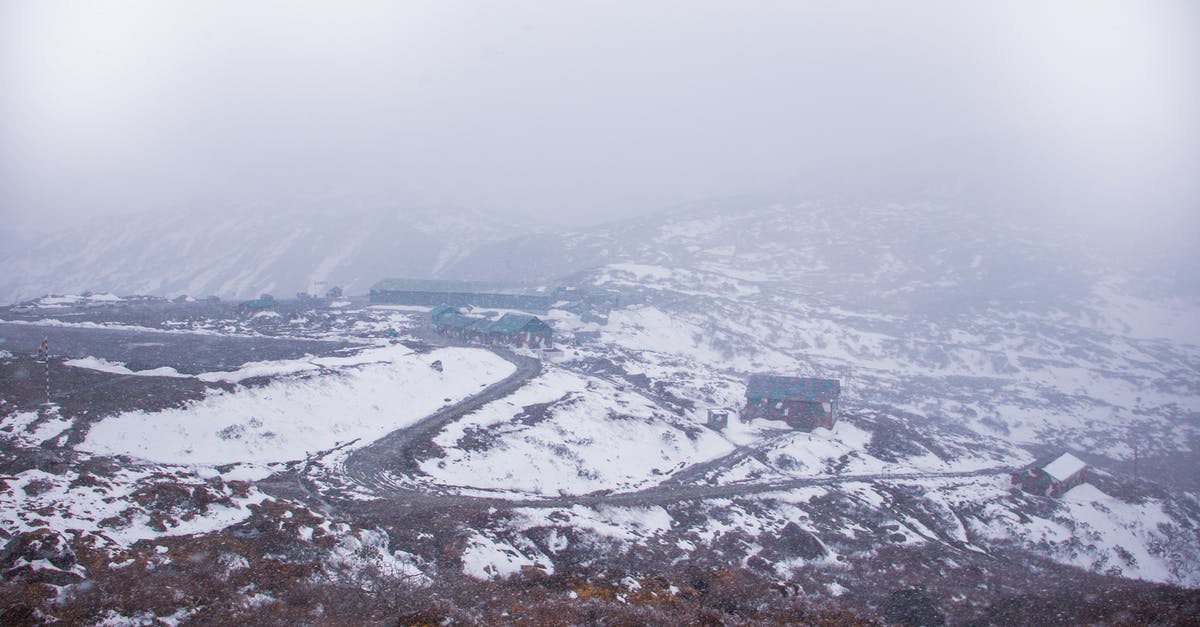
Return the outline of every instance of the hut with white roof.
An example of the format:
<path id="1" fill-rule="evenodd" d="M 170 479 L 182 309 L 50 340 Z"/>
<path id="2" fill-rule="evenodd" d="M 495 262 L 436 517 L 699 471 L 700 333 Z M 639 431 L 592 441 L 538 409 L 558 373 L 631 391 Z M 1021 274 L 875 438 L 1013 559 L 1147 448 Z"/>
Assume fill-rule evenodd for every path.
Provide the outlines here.
<path id="1" fill-rule="evenodd" d="M 1074 487 L 1083 483 L 1085 479 L 1087 466 L 1083 461 L 1069 453 L 1064 453 L 1054 458 L 1035 464 L 1019 472 L 1013 474 L 1013 482 L 1027 492 L 1040 495 L 1059 497 Z"/>

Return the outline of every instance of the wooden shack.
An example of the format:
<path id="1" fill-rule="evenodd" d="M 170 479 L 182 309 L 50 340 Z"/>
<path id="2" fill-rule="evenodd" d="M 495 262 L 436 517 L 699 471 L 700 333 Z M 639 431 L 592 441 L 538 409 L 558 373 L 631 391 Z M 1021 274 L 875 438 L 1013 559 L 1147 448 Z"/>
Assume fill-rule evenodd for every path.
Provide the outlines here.
<path id="1" fill-rule="evenodd" d="M 753 375 L 747 380 L 746 403 L 741 412 L 742 421 L 757 419 L 780 420 L 797 429 L 812 429 L 818 427 L 833 428 L 838 416 L 838 401 L 840 394 L 840 382 L 836 380 L 815 378 L 762 375 Z"/>
<path id="2" fill-rule="evenodd" d="M 1043 460 L 1013 474 L 1013 483 L 1020 486 L 1025 492 L 1046 496 L 1059 497 L 1085 481 L 1087 467 L 1086 463 L 1069 453 L 1064 453 L 1047 461 Z"/>
<path id="3" fill-rule="evenodd" d="M 430 322 L 439 334 L 465 341 L 493 344 L 505 344 L 533 348 L 551 348 L 553 336 L 551 327 L 539 318 L 527 314 L 507 313 L 495 321 L 484 318 L 463 315 L 458 308 L 443 304 L 433 308 L 430 313 Z"/>
<path id="4" fill-rule="evenodd" d="M 551 347 L 552 333 L 550 326 L 538 318 L 528 314 L 506 313 L 499 319 L 489 324 L 484 331 L 487 342 L 507 344 L 532 348 Z"/>

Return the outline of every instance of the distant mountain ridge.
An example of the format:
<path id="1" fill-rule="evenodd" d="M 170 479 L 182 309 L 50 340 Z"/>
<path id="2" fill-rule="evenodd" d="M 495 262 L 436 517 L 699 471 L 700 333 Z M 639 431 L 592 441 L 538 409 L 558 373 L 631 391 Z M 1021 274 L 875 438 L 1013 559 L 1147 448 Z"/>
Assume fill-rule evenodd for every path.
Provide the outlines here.
<path id="1" fill-rule="evenodd" d="M 0 252 L 0 262 L 6 270 L 0 278 L 0 302 L 14 302 L 51 293 L 77 293 L 88 290 L 132 294 L 251 297 L 267 291 L 286 298 L 299 291 L 337 285 L 349 293 L 364 293 L 375 280 L 384 276 L 435 276 L 482 243 L 512 236 L 512 228 L 489 215 L 453 207 L 424 206 L 413 208 L 340 214 L 313 212 L 264 211 L 242 215 L 152 215 L 134 220 L 102 219 Z"/>
<path id="2" fill-rule="evenodd" d="M 101 220 L 50 236 L 25 240 L 0 252 L 0 302 L 9 303 L 53 293 L 99 292 L 251 298 L 265 291 L 280 297 L 339 286 L 349 295 L 364 294 L 374 282 L 384 277 L 446 278 L 543 283 L 570 277 L 586 281 L 590 271 L 615 263 L 632 262 L 701 270 L 713 269 L 846 307 L 903 311 L 987 306 L 1001 304 L 1072 308 L 1111 272 L 1102 259 L 1080 253 L 1082 247 L 1068 235 L 1040 231 L 941 205 L 780 203 L 757 199 L 719 199 L 592 228 L 544 230 L 537 223 L 452 206 L 425 205 L 353 212 L 254 210 L 241 214 L 152 215 L 137 219 Z"/>

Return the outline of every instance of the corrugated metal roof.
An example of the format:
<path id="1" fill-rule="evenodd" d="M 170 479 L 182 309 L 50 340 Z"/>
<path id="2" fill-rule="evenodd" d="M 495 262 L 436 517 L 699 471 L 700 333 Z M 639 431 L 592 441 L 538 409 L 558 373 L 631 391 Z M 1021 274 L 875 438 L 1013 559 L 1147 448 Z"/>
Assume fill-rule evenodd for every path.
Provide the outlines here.
<path id="1" fill-rule="evenodd" d="M 470 328 L 477 324 L 481 319 L 474 318 L 454 313 L 446 313 L 439 317 L 438 324 L 454 328 Z"/>
<path id="2" fill-rule="evenodd" d="M 489 326 L 488 331 L 494 333 L 511 334 L 520 332 L 528 325 L 532 322 L 539 321 L 536 317 L 527 314 L 507 313 Z"/>
<path id="3" fill-rule="evenodd" d="M 1069 453 L 1065 453 L 1043 467 L 1044 471 L 1056 480 L 1063 481 L 1069 478 L 1086 467 L 1085 463 Z"/>
<path id="4" fill-rule="evenodd" d="M 457 308 L 446 305 L 440 305 L 430 310 L 430 319 L 434 324 L 438 324 L 440 318 L 447 314 L 460 314 L 461 312 Z"/>
<path id="5" fill-rule="evenodd" d="M 816 402 L 823 402 L 835 399 L 840 395 L 840 382 L 836 380 L 800 377 L 790 377 L 767 375 L 752 375 L 747 382 L 746 398 L 750 401 L 757 401 L 762 399 L 777 400 L 800 400 Z"/>

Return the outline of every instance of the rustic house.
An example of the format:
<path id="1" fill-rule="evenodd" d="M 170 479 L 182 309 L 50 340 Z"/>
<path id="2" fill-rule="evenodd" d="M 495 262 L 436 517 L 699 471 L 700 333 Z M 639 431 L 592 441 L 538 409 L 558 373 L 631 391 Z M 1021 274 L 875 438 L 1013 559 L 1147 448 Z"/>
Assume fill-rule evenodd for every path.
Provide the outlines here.
<path id="1" fill-rule="evenodd" d="M 1085 481 L 1087 467 L 1085 463 L 1069 453 L 1064 453 L 1048 461 L 1040 461 L 1021 471 L 1013 474 L 1012 479 L 1014 484 L 1019 485 L 1021 489 L 1029 493 L 1047 496 L 1058 497 Z"/>
<path id="2" fill-rule="evenodd" d="M 742 421 L 749 421 L 757 418 L 783 421 L 794 428 L 811 429 L 818 427 L 832 428 L 837 419 L 840 382 L 836 380 L 814 378 L 761 375 L 752 375 L 747 384 L 746 403 L 741 412 Z"/>
<path id="3" fill-rule="evenodd" d="M 552 328 L 543 321 L 533 316 L 525 314 L 507 313 L 497 320 L 493 321 L 487 319 L 462 315 L 459 309 L 446 305 L 440 305 L 430 311 L 430 321 L 438 333 L 461 340 L 492 344 L 508 344 L 533 348 L 548 348 L 552 346 Z"/>
<path id="4" fill-rule="evenodd" d="M 447 313 L 439 317 L 435 326 L 436 330 L 443 335 L 465 341 L 482 341 L 482 329 L 489 322 L 485 319 L 470 317 L 455 313 Z"/>
<path id="5" fill-rule="evenodd" d="M 471 306 L 544 312 L 555 302 L 557 291 L 549 288 L 516 286 L 467 281 L 404 279 L 384 279 L 372 286 L 369 293 L 370 304 L 382 304 L 428 306 L 444 305 L 457 306 Z"/>
<path id="6" fill-rule="evenodd" d="M 498 320 L 489 324 L 485 331 L 485 339 L 491 343 L 502 343 L 533 348 L 550 346 L 552 335 L 551 328 L 543 321 L 533 316 L 526 314 L 506 313 Z"/>

